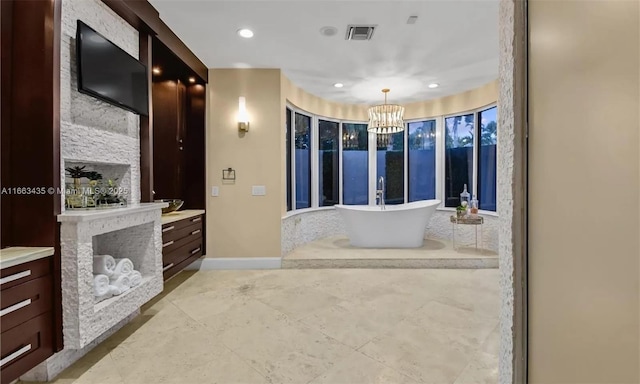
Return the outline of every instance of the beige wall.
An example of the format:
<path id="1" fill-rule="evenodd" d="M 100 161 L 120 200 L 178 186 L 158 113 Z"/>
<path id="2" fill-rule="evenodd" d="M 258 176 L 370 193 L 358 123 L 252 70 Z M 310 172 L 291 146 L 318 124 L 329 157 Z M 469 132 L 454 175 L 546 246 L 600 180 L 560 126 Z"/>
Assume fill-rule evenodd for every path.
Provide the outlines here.
<path id="1" fill-rule="evenodd" d="M 639 354 L 639 208 L 640 145 L 639 138 L 639 70 L 639 3 L 635 1 L 556 1 L 534 0 L 529 2 L 530 57 L 529 225 L 529 374 L 531 383 L 639 383 Z"/>
<path id="2" fill-rule="evenodd" d="M 283 130 L 280 88 L 280 69 L 210 69 L 209 74 L 208 97 L 207 157 L 207 257 L 280 257 L 280 230 L 282 186 L 281 179 L 283 141 L 280 134 Z M 238 96 L 246 96 L 246 104 L 250 119 L 250 131 L 245 134 L 239 134 L 237 127 Z M 236 170 L 236 182 L 227 184 L 222 181 L 222 170 L 229 167 Z M 251 185 L 266 185 L 266 196 L 251 196 Z M 220 197 L 212 197 L 210 190 L 213 185 L 220 186 Z"/>
<path id="3" fill-rule="evenodd" d="M 483 86 L 458 94 L 432 100 L 404 104 L 405 108 L 405 119 L 412 119 L 448 115 L 480 108 L 496 102 L 498 97 L 498 79 Z"/>
<path id="4" fill-rule="evenodd" d="M 329 101 L 311 94 L 298 87 L 285 76 L 282 74 L 282 94 L 283 100 L 288 101 L 296 107 L 313 114 L 321 116 L 330 117 L 337 119 L 345 120 L 362 121 L 368 120 L 367 110 L 368 106 L 361 104 L 346 104 Z"/>

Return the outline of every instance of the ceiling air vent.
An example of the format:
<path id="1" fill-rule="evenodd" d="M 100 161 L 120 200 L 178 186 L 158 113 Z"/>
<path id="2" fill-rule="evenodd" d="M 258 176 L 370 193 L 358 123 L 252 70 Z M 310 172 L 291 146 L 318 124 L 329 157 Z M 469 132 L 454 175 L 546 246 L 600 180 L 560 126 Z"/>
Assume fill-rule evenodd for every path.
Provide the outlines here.
<path id="1" fill-rule="evenodd" d="M 370 40 L 374 32 L 376 25 L 348 25 L 347 28 L 346 40 Z"/>

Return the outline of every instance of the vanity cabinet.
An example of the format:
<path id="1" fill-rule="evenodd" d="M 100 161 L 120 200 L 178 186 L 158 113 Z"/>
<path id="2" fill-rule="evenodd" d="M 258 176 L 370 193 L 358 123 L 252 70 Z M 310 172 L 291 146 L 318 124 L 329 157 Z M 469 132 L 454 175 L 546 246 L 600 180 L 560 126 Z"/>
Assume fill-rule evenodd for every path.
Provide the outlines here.
<path id="1" fill-rule="evenodd" d="M 182 270 L 204 254 L 204 240 L 203 236 L 204 214 L 197 214 L 195 215 L 174 221 L 167 222 L 162 225 L 162 244 L 163 266 L 163 275 L 166 280 Z M 188 214 L 176 212 L 177 215 L 189 216 Z"/>
<path id="2" fill-rule="evenodd" d="M 17 378 L 50 356 L 54 353 L 53 314 L 53 257 L 48 257 L 19 264 L 0 270 L 0 301 L 1 305 L 0 316 L 1 346 L 0 375 L 2 384 L 9 383 Z"/>

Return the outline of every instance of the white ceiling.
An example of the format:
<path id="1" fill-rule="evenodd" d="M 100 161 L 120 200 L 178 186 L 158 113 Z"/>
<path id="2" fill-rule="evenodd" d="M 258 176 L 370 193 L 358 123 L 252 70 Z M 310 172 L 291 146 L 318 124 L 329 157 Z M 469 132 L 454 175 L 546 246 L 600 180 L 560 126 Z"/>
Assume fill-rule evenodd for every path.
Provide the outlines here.
<path id="1" fill-rule="evenodd" d="M 209 68 L 280 68 L 293 83 L 312 94 L 331 100 L 347 103 L 380 103 L 383 99 L 381 88 L 390 88 L 389 102 L 406 102 L 431 99 L 462 92 L 488 83 L 498 77 L 498 0 L 425 0 L 421 1 L 305 0 L 272 1 L 216 0 L 149 0 L 165 22 Z M 377 24 L 372 41 L 345 41 L 347 24 Z M 255 34 L 251 39 L 240 38 L 235 32 L 241 28 L 251 28 Z M 332 37 L 323 36 L 319 30 L 325 26 L 335 26 L 339 32 Z M 412 26 L 405 23 L 411 14 L 419 17 Z M 440 88 L 428 89 L 427 85 L 433 82 L 440 83 Z M 332 85 L 337 82 L 345 83 L 340 90 Z"/>

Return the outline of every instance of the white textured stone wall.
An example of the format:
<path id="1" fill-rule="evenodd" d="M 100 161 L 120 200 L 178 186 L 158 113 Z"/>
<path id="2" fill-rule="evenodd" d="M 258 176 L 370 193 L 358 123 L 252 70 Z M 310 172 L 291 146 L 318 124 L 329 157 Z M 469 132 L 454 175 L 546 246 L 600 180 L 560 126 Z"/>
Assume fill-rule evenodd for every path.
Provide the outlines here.
<path id="1" fill-rule="evenodd" d="M 526 29 L 524 13 L 525 3 L 519 0 L 500 0 L 499 13 L 499 67 L 498 130 L 497 177 L 499 181 L 497 188 L 499 223 L 499 255 L 501 298 L 500 317 L 499 384 L 518 384 L 525 381 L 525 370 L 516 371 L 514 357 L 515 287 L 514 283 L 525 276 L 519 276 L 515 280 L 515 261 L 517 256 L 523 250 L 524 230 L 522 222 L 524 213 L 524 161 L 524 98 L 524 76 L 526 47 L 525 34 Z M 519 269 L 519 273 L 524 273 L 524 269 Z M 517 363 L 521 368 L 523 363 Z M 522 338 L 527 336 L 521 333 Z"/>
<path id="2" fill-rule="evenodd" d="M 75 50 L 75 40 L 77 20 L 81 20 L 131 55 L 138 58 L 138 31 L 118 16 L 100 0 L 63 0 L 62 5 L 62 19 L 60 77 L 61 159 L 61 185 L 66 185 L 64 168 L 78 163 L 87 164 L 87 168 L 103 173 L 104 178 L 119 178 L 118 185 L 128 191 L 127 202 L 134 205 L 140 201 L 140 170 L 139 117 L 135 114 L 101 101 L 93 97 L 78 92 Z M 118 165 L 115 167 L 104 166 L 105 164 Z"/>
<path id="3" fill-rule="evenodd" d="M 281 234 L 281 247 L 283 256 L 300 246 L 319 239 L 331 236 L 346 234 L 343 221 L 338 212 L 334 208 L 328 209 L 311 210 L 293 214 L 282 219 Z"/>
<path id="4" fill-rule="evenodd" d="M 336 209 L 320 209 L 316 210 L 304 210 L 283 218 L 282 223 L 281 241 L 282 247 L 282 257 L 296 248 L 313 241 L 331 236 L 346 235 L 343 221 Z M 426 228 L 425 236 L 432 239 L 451 240 L 453 228 L 449 217 L 456 212 L 448 211 L 436 211 Z M 481 234 L 485 249 L 497 251 L 498 247 L 498 228 L 499 222 L 498 217 L 485 215 L 485 223 L 482 228 L 482 233 L 478 231 L 479 243 Z M 475 227 L 461 224 L 457 229 L 456 242 L 462 244 L 474 244 L 475 238 Z"/>

